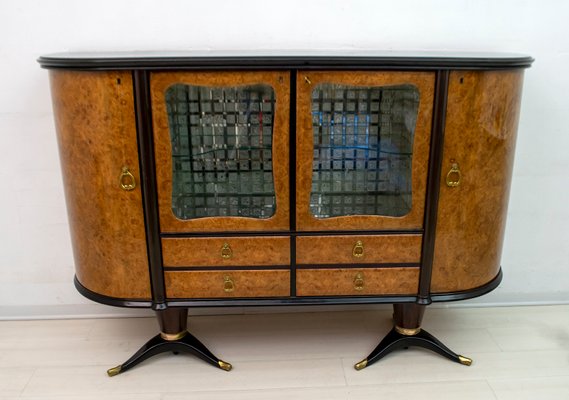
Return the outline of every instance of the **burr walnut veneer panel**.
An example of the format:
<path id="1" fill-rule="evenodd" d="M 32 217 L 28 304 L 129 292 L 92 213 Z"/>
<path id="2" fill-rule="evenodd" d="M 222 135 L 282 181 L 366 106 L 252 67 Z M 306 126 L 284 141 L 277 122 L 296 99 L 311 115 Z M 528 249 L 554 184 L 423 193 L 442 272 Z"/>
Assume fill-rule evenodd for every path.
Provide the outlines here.
<path id="1" fill-rule="evenodd" d="M 168 238 L 162 239 L 163 259 L 164 265 L 169 267 L 231 266 L 290 265 L 290 237 L 235 237 L 217 238 Z"/>
<path id="2" fill-rule="evenodd" d="M 281 297 L 290 295 L 290 270 L 255 270 L 251 271 L 237 270 L 229 271 L 193 271 L 165 272 L 166 292 L 168 298 L 233 298 L 256 297 Z"/>
<path id="3" fill-rule="evenodd" d="M 395 267 L 389 268 L 355 268 L 340 269 L 303 269 L 297 270 L 296 279 L 296 290 L 298 296 L 348 296 L 371 295 L 414 295 L 418 292 L 419 268 L 411 267 L 399 268 Z"/>
<path id="4" fill-rule="evenodd" d="M 331 236 L 300 236 L 296 238 L 296 260 L 298 264 L 335 264 L 382 263 L 420 263 L 422 234 L 402 234 L 400 235 L 353 235 Z"/>
<path id="5" fill-rule="evenodd" d="M 432 292 L 463 291 L 481 286 L 492 280 L 499 272 L 513 162 L 521 95 L 523 71 L 482 71 L 478 72 L 460 71 L 450 73 L 448 101 L 438 215 L 432 282 Z M 457 163 L 462 175 L 460 185 L 456 187 L 447 187 L 446 176 L 453 163 Z M 451 174 L 451 179 L 456 179 L 456 174 Z"/>
<path id="6" fill-rule="evenodd" d="M 127 168 L 139 182 L 138 159 L 132 80 L 130 72 L 90 72 L 50 71 L 51 87 L 56 125 L 77 277 L 83 286 L 94 292 L 111 297 L 131 299 L 149 299 L 151 294 L 140 186 L 130 191 L 121 190 L 119 179 L 123 166 Z"/>

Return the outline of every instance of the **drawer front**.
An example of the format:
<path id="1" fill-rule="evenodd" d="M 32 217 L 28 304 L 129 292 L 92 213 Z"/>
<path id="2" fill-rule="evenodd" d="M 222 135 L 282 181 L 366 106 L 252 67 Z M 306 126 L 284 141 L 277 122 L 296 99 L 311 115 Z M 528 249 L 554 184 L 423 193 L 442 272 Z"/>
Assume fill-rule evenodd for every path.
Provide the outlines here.
<path id="1" fill-rule="evenodd" d="M 373 295 L 416 295 L 418 289 L 419 267 L 391 267 L 389 268 L 369 268 L 321 269 L 301 269 L 296 271 L 296 290 L 297 296 L 350 296 Z"/>
<path id="2" fill-rule="evenodd" d="M 257 270 L 253 271 L 233 270 L 230 271 L 169 271 L 165 273 L 166 294 L 168 298 L 235 298 L 274 297 L 290 296 L 290 270 Z"/>
<path id="3" fill-rule="evenodd" d="M 232 266 L 290 265 L 290 237 L 223 237 L 221 238 L 170 238 L 162 239 L 163 266 L 172 267 Z"/>
<path id="4" fill-rule="evenodd" d="M 300 236 L 296 238 L 296 260 L 298 264 L 312 265 L 317 264 L 365 264 L 388 263 L 419 263 L 421 256 L 422 235 L 417 234 L 403 235 L 363 235 L 327 236 Z"/>

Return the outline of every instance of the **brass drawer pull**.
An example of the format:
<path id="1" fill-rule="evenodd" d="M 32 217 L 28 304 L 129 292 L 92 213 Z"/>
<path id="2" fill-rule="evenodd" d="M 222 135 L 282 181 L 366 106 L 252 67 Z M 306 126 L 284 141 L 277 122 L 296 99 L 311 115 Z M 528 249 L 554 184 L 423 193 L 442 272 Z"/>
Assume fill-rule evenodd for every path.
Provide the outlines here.
<path id="1" fill-rule="evenodd" d="M 362 291 L 364 287 L 364 277 L 362 273 L 360 272 L 359 272 L 355 275 L 354 280 L 354 289 L 358 291 Z"/>
<path id="2" fill-rule="evenodd" d="M 446 178 L 446 183 L 448 187 L 457 187 L 460 185 L 461 179 L 461 172 L 457 163 L 453 160 L 451 160 L 452 163 L 450 171 L 447 173 Z"/>
<path id="3" fill-rule="evenodd" d="M 221 257 L 225 259 L 228 259 L 232 257 L 233 253 L 233 252 L 229 244 L 228 243 L 224 243 L 221 249 Z"/>
<path id="4" fill-rule="evenodd" d="M 229 293 L 234 291 L 235 287 L 234 281 L 233 281 L 231 277 L 226 275 L 225 277 L 224 275 L 224 282 L 223 286 L 224 292 Z"/>
<path id="5" fill-rule="evenodd" d="M 355 244 L 352 250 L 352 253 L 353 257 L 359 258 L 364 256 L 364 246 L 362 241 L 358 240 Z"/>
<path id="6" fill-rule="evenodd" d="M 304 79 L 306 83 L 310 85 L 311 83 L 312 85 L 312 82 L 309 78 L 308 76 L 304 76 Z"/>
<path id="7" fill-rule="evenodd" d="M 134 175 L 129 171 L 128 166 L 123 166 L 122 171 L 119 178 L 119 183 L 121 188 L 126 191 L 131 191 L 135 189 L 136 187 L 136 181 Z"/>

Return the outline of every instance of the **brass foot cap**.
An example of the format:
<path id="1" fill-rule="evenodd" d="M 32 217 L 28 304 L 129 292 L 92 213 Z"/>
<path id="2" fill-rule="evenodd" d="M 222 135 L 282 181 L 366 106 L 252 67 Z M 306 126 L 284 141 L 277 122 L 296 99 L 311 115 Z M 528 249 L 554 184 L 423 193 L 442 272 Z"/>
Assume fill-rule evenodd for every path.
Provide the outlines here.
<path id="1" fill-rule="evenodd" d="M 472 359 L 459 355 L 458 357 L 461 364 L 468 366 L 470 366 L 472 363 Z"/>
<path id="2" fill-rule="evenodd" d="M 233 370 L 232 369 L 232 365 L 229 363 L 225 362 L 221 360 L 219 360 L 218 363 L 219 367 L 224 370 L 227 371 Z"/>
<path id="3" fill-rule="evenodd" d="M 111 377 L 112 377 L 121 373 L 122 367 L 122 365 L 119 365 L 115 367 L 108 370 L 107 371 L 108 376 Z"/>
<path id="4" fill-rule="evenodd" d="M 365 359 L 354 365 L 354 368 L 359 371 L 360 370 L 364 369 L 367 365 L 368 361 L 369 360 Z"/>

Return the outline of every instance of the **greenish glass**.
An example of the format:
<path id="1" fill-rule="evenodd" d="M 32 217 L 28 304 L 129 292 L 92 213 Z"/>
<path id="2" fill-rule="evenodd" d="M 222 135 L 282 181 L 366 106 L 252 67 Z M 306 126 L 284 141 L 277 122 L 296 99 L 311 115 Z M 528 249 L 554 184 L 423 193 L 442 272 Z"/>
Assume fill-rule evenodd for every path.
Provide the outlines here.
<path id="1" fill-rule="evenodd" d="M 273 88 L 267 85 L 253 85 L 230 87 L 212 87 L 176 84 L 167 89 L 165 96 L 172 149 L 172 211 L 177 218 L 184 220 L 206 217 L 233 216 L 266 219 L 274 215 L 276 206 L 272 161 L 273 120 L 276 101 Z"/>
<path id="2" fill-rule="evenodd" d="M 404 85 L 376 87 L 372 86 L 365 87 L 330 84 L 320 84 L 312 90 L 312 119 L 314 148 L 310 210 L 315 218 L 325 218 L 355 215 L 374 215 L 401 217 L 409 213 L 412 206 L 412 163 L 414 135 L 419 103 L 419 91 L 414 85 Z"/>

